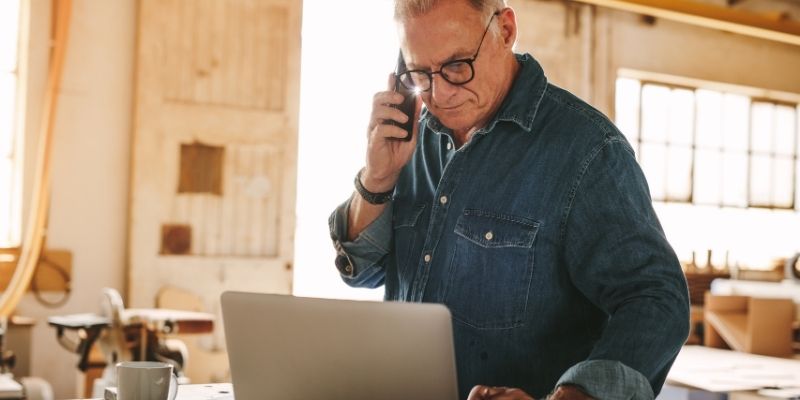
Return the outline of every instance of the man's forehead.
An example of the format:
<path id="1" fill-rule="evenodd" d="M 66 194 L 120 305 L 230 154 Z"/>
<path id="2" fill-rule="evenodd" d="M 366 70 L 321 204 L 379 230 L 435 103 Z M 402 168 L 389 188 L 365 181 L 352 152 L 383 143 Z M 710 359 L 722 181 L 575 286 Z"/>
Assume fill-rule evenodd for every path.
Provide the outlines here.
<path id="1" fill-rule="evenodd" d="M 453 59 L 469 57 L 474 53 L 478 44 L 476 37 L 482 33 L 477 31 L 483 29 L 480 13 L 472 11 L 471 15 L 455 16 L 440 19 L 432 18 L 428 15 L 413 18 L 398 24 L 398 36 L 408 66 L 427 67 L 443 63 Z"/>

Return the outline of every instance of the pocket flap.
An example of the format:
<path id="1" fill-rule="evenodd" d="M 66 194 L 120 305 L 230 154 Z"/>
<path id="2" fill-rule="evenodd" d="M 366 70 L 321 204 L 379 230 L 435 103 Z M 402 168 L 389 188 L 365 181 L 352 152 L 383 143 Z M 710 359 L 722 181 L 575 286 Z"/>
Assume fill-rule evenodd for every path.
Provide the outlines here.
<path id="1" fill-rule="evenodd" d="M 476 244 L 486 248 L 519 247 L 532 247 L 540 222 L 528 218 L 489 212 L 480 210 L 466 209 L 456 222 L 455 233 L 464 238 Z"/>

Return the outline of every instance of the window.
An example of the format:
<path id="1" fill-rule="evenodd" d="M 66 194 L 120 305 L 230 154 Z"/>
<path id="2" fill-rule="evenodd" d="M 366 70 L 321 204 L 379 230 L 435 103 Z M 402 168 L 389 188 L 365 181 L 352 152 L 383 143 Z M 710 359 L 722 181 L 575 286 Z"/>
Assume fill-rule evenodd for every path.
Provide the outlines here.
<path id="1" fill-rule="evenodd" d="M 298 157 L 298 169 L 293 294 L 301 296 L 378 300 L 383 299 L 383 288 L 355 290 L 343 283 L 333 263 L 336 254 L 330 238 L 327 222 L 330 212 L 353 193 L 353 176 L 363 166 L 367 143 L 365 126 L 371 112 L 373 94 L 386 88 L 388 74 L 394 70 L 399 46 L 395 27 L 392 22 L 393 4 L 390 0 L 365 1 L 359 0 L 330 1 L 326 0 L 304 0 L 302 32 L 303 39 L 302 54 Z M 354 8 L 371 17 L 354 24 L 341 25 L 340 21 L 349 19 Z M 352 75 L 352 65 L 359 65 L 360 73 L 356 80 L 331 79 L 331 77 Z M 330 101 L 331 93 L 335 93 L 336 101 Z M 331 60 L 349 60 L 345 64 Z M 341 46 L 330 46 L 337 42 Z"/>
<path id="2" fill-rule="evenodd" d="M 0 247 L 10 247 L 19 245 L 21 224 L 21 153 L 22 149 L 20 137 L 17 127 L 17 66 L 20 0 L 2 0 L 0 4 Z"/>
<path id="3" fill-rule="evenodd" d="M 652 197 L 655 201 L 744 208 L 757 207 L 780 209 L 800 209 L 797 198 L 800 144 L 798 137 L 800 110 L 797 103 L 774 100 L 729 91 L 687 86 L 680 86 L 645 80 L 621 77 L 616 82 L 616 108 L 617 124 L 635 148 L 638 160 L 649 182 Z"/>

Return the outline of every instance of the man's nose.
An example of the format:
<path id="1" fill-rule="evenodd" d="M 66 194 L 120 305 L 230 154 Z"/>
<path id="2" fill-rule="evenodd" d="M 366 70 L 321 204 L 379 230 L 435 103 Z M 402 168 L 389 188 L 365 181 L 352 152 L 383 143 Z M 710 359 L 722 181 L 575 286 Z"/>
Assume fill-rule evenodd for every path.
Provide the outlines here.
<path id="1" fill-rule="evenodd" d="M 435 105 L 447 105 L 448 99 L 452 97 L 452 96 L 459 87 L 445 80 L 439 73 L 431 78 L 431 97 Z"/>

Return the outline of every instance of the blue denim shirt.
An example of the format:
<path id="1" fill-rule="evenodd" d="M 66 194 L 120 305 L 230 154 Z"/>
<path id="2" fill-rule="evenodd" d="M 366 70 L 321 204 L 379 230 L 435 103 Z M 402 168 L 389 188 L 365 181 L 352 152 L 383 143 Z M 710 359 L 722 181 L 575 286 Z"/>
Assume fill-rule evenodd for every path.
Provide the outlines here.
<path id="1" fill-rule="evenodd" d="M 548 83 L 540 65 L 528 54 L 517 56 L 522 67 L 496 116 L 457 151 L 450 131 L 426 110 L 422 113 L 416 152 L 400 174 L 390 206 L 352 242 L 346 242 L 348 202 L 343 203 L 330 217 L 331 234 L 339 255 L 335 261 L 345 282 L 355 287 L 385 287 L 385 300 L 444 303 L 453 316 L 459 390 L 463 399 L 475 384 L 517 387 L 540 399 L 560 384 L 574 384 L 597 399 L 651 399 L 659 392 L 668 371 L 688 333 L 689 301 L 685 279 L 653 209 L 646 182 L 627 140 L 604 115 L 571 94 Z"/>

